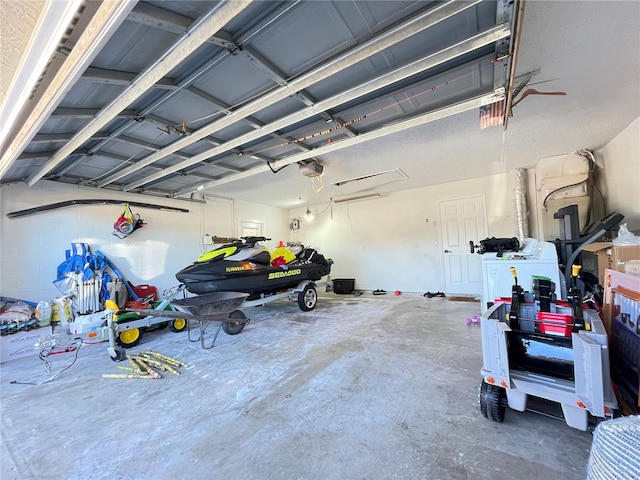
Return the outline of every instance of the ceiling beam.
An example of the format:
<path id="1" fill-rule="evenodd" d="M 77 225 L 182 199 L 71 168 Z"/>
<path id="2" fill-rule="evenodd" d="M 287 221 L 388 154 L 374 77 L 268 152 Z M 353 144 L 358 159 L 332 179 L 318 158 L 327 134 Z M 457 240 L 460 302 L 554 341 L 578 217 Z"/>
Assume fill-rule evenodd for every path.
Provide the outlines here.
<path id="1" fill-rule="evenodd" d="M 139 2 L 132 10 L 127 20 L 154 28 L 161 29 L 179 35 L 183 35 L 193 23 L 193 19 L 158 7 L 144 2 Z"/>
<path id="2" fill-rule="evenodd" d="M 151 180 L 170 174 L 178 169 L 182 169 L 215 155 L 222 154 L 227 150 L 258 139 L 263 136 L 316 115 L 321 111 L 326 111 L 334 107 L 365 95 L 461 56 L 506 37 L 511 33 L 508 25 L 499 25 L 429 56 L 350 89 L 302 110 L 289 115 L 267 125 L 255 131 L 235 138 L 219 146 L 196 155 L 192 156 L 189 160 L 163 170 L 147 177 Z"/>
<path id="3" fill-rule="evenodd" d="M 230 116 L 232 113 L 231 109 L 224 102 L 197 88 L 191 86 L 186 88 L 187 91 L 208 102 L 220 110 L 220 112 Z M 250 116 L 247 117 L 240 120 L 255 129 L 260 129 L 265 125 Z M 303 150 L 310 148 L 300 142 L 294 146 L 297 148 Z M 273 138 L 282 139 L 283 137 L 272 133 L 270 134 Z"/>
<path id="4" fill-rule="evenodd" d="M 479 0 L 471 2 L 459 2 L 452 0 L 448 2 L 437 4 L 437 6 L 411 18 L 406 22 L 396 25 L 378 36 L 327 62 L 321 66 L 295 79 L 285 86 L 269 92 L 253 101 L 235 110 L 232 114 L 211 123 L 199 129 L 187 138 L 180 139 L 166 147 L 161 151 L 150 155 L 142 160 L 134 167 L 129 167 L 101 182 L 98 186 L 103 186 L 136 170 L 159 160 L 170 153 L 213 133 L 218 131 L 283 99 L 288 97 L 292 94 L 319 82 L 392 46 L 477 4 Z M 144 180 L 126 185 L 125 190 L 137 187 L 143 184 Z"/>
<path id="5" fill-rule="evenodd" d="M 246 170 L 246 169 L 228 164 L 229 163 L 224 163 L 219 160 L 215 160 L 206 161 L 206 164 L 214 166 L 228 170 L 236 172 L 242 172 Z M 197 167 L 192 169 L 179 171 L 189 174 L 194 174 Z"/>
<path id="6" fill-rule="evenodd" d="M 17 160 L 20 161 L 25 160 L 29 160 L 45 158 L 49 158 L 54 152 L 50 151 L 45 151 L 43 152 L 23 152 L 19 155 Z"/>
<path id="7" fill-rule="evenodd" d="M 58 142 L 63 143 L 68 141 L 73 135 L 73 133 L 60 133 L 44 134 L 40 133 L 35 135 L 31 142 L 32 144 L 43 143 L 47 143 L 51 142 L 53 143 Z M 102 136 L 107 135 L 98 133 L 94 138 L 99 138 Z"/>
<path id="8" fill-rule="evenodd" d="M 129 20 L 174 33 L 181 34 L 193 20 L 188 17 L 165 10 L 159 7 L 144 3 L 139 3 L 130 15 Z M 211 37 L 208 41 L 223 48 L 232 54 L 240 53 L 247 58 L 261 71 L 282 87 L 287 84 L 286 75 L 254 49 L 247 46 L 241 46 L 228 32 L 221 31 Z M 299 91 L 296 95 L 305 105 L 310 106 L 315 102 L 305 93 Z"/>
<path id="9" fill-rule="evenodd" d="M 101 110 L 98 108 L 82 108 L 62 107 L 58 107 L 51 113 L 51 117 L 63 117 L 86 118 L 92 118 L 99 114 Z M 136 115 L 135 110 L 126 109 L 117 113 L 113 118 L 128 118 Z"/>
<path id="10" fill-rule="evenodd" d="M 134 0 L 125 0 L 118 2 L 102 2 L 73 48 L 54 76 L 48 83 L 42 94 L 30 111 L 28 118 L 13 137 L 11 142 L 4 150 L 0 159 L 0 177 L 4 174 L 33 137 L 39 130 L 62 100 L 65 94 L 77 80 L 125 19 L 135 4 Z"/>
<path id="11" fill-rule="evenodd" d="M 212 33 L 219 30 L 250 4 L 250 0 L 235 0 L 218 5 L 195 23 L 175 44 L 170 47 L 164 55 L 139 75 L 134 84 L 128 87 L 125 91 L 102 110 L 100 114 L 78 133 L 50 159 L 27 179 L 27 184 L 31 186 L 66 159 L 68 155 L 80 146 L 101 128 L 107 124 L 120 112 L 150 89 L 159 80 L 203 44 Z M 120 2 L 104 2 L 108 4 Z"/>
<path id="12" fill-rule="evenodd" d="M 33 90 L 37 87 L 39 80 L 55 52 L 77 12 L 82 2 L 81 0 L 71 0 L 64 2 L 44 2 L 41 8 L 39 4 L 34 3 L 25 10 L 20 9 L 22 14 L 31 13 L 37 21 L 30 29 L 26 28 L 30 26 L 30 19 L 23 19 L 19 26 L 23 33 L 26 46 L 23 52 L 20 47 L 22 44 L 20 36 L 11 34 L 11 29 L 7 28 L 3 33 L 3 48 L 9 49 L 9 37 L 11 37 L 11 54 L 3 54 L 3 61 L 10 60 L 18 52 L 19 63 L 11 65 L 15 68 L 5 68 L 2 76 L 11 80 L 9 84 L 3 82 L 3 86 L 7 86 L 7 92 L 3 91 L 0 100 L 0 115 L 2 127 L 0 131 L 0 145 L 4 146 L 4 141 L 15 126 L 14 122 L 19 123 L 18 117 L 23 114 Z M 11 16 L 6 14 L 12 10 L 3 11 L 3 23 L 19 16 L 17 11 Z"/>
<path id="13" fill-rule="evenodd" d="M 217 52 L 202 65 L 190 73 L 176 85 L 176 88 L 166 93 L 159 98 L 154 100 L 139 111 L 138 118 L 151 118 L 152 112 L 179 92 L 183 90 L 190 91 L 190 85 L 215 66 L 226 56 L 237 52 L 230 53 L 228 49 L 223 52 Z M 301 0 L 280 3 L 275 7 L 269 9 L 254 21 L 254 25 L 246 32 L 242 34 L 239 42 L 248 41 L 256 33 L 295 7 Z M 131 120 L 116 128 L 108 138 L 91 147 L 90 151 L 96 152 L 111 140 L 124 132 L 135 124 L 136 120 Z M 155 11 L 159 23 L 164 26 L 169 19 L 176 18 L 173 13 L 154 6 L 140 3 L 143 8 L 150 7 L 145 10 L 145 14 Z M 220 142 L 212 142 L 212 136 L 203 139 L 211 143 L 220 144 Z M 219 44 L 218 40 L 214 41 L 210 38 L 209 43 Z M 219 32 L 219 36 L 226 37 L 225 32 Z M 192 22 L 186 17 L 182 17 L 184 21 Z M 214 107 L 220 102 L 213 102 Z M 180 25 L 178 31 L 182 31 Z"/>
<path id="14" fill-rule="evenodd" d="M 139 74 L 137 73 L 105 69 L 94 67 L 90 67 L 82 74 L 82 79 L 96 83 L 115 85 L 123 85 L 128 86 L 132 84 L 135 79 Z M 164 77 L 159 80 L 154 86 L 155 88 L 160 89 L 173 90 L 177 88 L 175 79 Z"/>
<path id="15" fill-rule="evenodd" d="M 388 126 L 384 126 L 366 133 L 350 138 L 324 145 L 314 149 L 310 152 L 292 155 L 284 159 L 277 160 L 278 168 L 324 154 L 362 143 L 407 129 L 467 111 L 477 109 L 484 105 L 490 104 L 505 97 L 492 93 L 488 93 L 439 109 L 410 118 Z M 229 175 L 219 180 L 205 183 L 198 186 L 176 191 L 174 195 L 179 196 L 188 194 L 246 178 L 261 173 L 270 171 L 270 166 L 264 165 L 241 173 Z"/>
<path id="16" fill-rule="evenodd" d="M 141 148 L 146 150 L 157 151 L 161 149 L 160 145 L 153 144 L 152 142 L 149 142 L 128 136 L 122 135 L 114 139 L 114 140 L 137 146 Z"/>

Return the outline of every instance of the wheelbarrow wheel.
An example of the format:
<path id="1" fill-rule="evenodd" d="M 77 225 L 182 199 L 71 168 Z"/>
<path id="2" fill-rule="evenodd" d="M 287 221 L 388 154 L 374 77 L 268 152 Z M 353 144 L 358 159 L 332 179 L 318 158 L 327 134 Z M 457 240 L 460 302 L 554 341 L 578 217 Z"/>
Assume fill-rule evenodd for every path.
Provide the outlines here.
<path id="1" fill-rule="evenodd" d="M 308 284 L 304 288 L 298 295 L 298 302 L 299 308 L 303 311 L 309 311 L 314 309 L 317 303 L 317 292 L 314 285 Z"/>
<path id="2" fill-rule="evenodd" d="M 187 320 L 184 318 L 178 318 L 169 322 L 169 328 L 172 332 L 177 333 L 184 331 L 187 328 L 188 324 Z"/>
<path id="3" fill-rule="evenodd" d="M 501 423 L 504 421 L 507 401 L 506 398 L 506 393 L 504 389 L 487 383 L 483 379 L 480 389 L 480 406 L 483 416 L 491 420 Z"/>
<path id="4" fill-rule="evenodd" d="M 222 328 L 225 333 L 229 335 L 235 335 L 240 333 L 244 329 L 246 322 L 244 321 L 228 321 L 222 323 Z M 243 312 L 239 310 L 234 310 L 236 311 L 231 312 L 229 316 L 230 319 L 245 320 L 247 319 Z"/>
<path id="5" fill-rule="evenodd" d="M 125 348 L 130 348 L 138 345 L 143 336 L 143 330 L 138 328 L 134 328 L 122 331 L 118 334 L 116 338 L 116 342 L 121 346 Z"/>

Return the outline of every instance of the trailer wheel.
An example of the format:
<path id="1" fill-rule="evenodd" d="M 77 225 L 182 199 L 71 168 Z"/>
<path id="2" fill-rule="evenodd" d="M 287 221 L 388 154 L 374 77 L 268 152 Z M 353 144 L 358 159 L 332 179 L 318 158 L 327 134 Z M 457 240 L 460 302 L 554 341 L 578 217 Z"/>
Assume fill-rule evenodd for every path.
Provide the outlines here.
<path id="1" fill-rule="evenodd" d="M 169 328 L 172 332 L 177 333 L 184 331 L 187 327 L 188 323 L 186 319 L 184 318 L 178 318 L 169 322 Z"/>
<path id="2" fill-rule="evenodd" d="M 309 284 L 304 287 L 303 291 L 298 294 L 298 302 L 299 308 L 303 311 L 309 311 L 314 309 L 317 303 L 317 292 L 314 285 Z"/>
<path id="3" fill-rule="evenodd" d="M 483 379 L 480 389 L 480 406 L 483 416 L 493 421 L 501 423 L 504 421 L 506 406 L 506 393 L 504 389 L 487 383 Z"/>
<path id="4" fill-rule="evenodd" d="M 240 333 L 244 328 L 247 322 L 241 321 L 242 322 L 234 321 L 222 322 L 222 328 L 225 333 L 229 335 L 235 335 Z M 246 320 L 246 317 L 243 312 L 239 310 L 234 310 L 236 311 L 231 312 L 229 316 L 230 319 Z"/>
<path id="5" fill-rule="evenodd" d="M 143 336 L 143 330 L 139 328 L 134 328 L 120 332 L 116 338 L 117 343 L 121 346 L 125 348 L 130 348 L 138 345 Z"/>

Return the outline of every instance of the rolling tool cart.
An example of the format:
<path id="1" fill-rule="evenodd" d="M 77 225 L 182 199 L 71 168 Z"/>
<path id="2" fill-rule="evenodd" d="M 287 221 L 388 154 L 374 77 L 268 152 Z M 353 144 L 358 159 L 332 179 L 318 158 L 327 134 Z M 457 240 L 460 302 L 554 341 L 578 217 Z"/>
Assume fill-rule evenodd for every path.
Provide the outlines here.
<path id="1" fill-rule="evenodd" d="M 561 405 L 566 423 L 573 428 L 587 431 L 589 415 L 602 418 L 610 418 L 617 406 L 610 379 L 607 335 L 600 317 L 595 310 L 583 310 L 580 290 L 574 284 L 581 267 L 573 266 L 574 285 L 569 291 L 567 303 L 555 298 L 553 281 L 541 280 L 534 282 L 534 292 L 525 292 L 518 283 L 515 268 L 511 269 L 515 280 L 510 300 L 498 301 L 485 312 L 481 321 L 483 364 L 481 372 L 483 378 L 480 390 L 480 407 L 483 415 L 492 421 L 503 422 L 507 406 L 518 411 L 526 411 L 528 395 L 556 402 Z"/>

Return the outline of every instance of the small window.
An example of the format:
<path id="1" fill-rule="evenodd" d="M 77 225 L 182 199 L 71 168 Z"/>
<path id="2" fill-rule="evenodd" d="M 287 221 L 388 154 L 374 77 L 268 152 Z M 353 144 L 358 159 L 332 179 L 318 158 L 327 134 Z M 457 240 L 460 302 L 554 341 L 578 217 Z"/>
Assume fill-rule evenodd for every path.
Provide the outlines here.
<path id="1" fill-rule="evenodd" d="M 241 221 L 241 237 L 258 236 L 264 236 L 264 224 L 260 222 Z"/>

